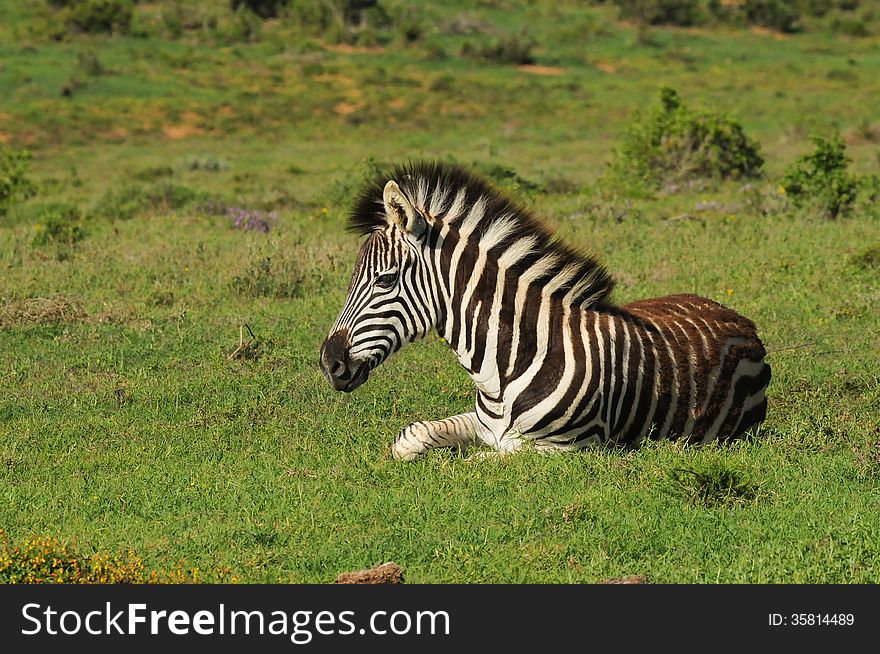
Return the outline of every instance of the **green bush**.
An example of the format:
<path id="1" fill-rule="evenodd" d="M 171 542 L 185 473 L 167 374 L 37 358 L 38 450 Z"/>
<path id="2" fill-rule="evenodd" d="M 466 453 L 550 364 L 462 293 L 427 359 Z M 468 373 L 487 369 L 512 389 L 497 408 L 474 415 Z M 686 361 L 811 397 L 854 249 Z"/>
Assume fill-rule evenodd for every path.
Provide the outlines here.
<path id="1" fill-rule="evenodd" d="M 532 53 L 535 46 L 534 40 L 526 37 L 510 36 L 479 44 L 467 42 L 462 45 L 461 54 L 474 59 L 493 63 L 522 65 L 535 64 L 535 59 Z"/>
<path id="2" fill-rule="evenodd" d="M 614 4 L 620 8 L 620 18 L 633 20 L 652 25 L 666 25 L 691 26 L 701 23 L 704 17 L 700 0 L 614 0 Z"/>
<path id="3" fill-rule="evenodd" d="M 799 27 L 800 12 L 792 3 L 781 0 L 746 0 L 741 8 L 750 24 L 754 24 L 782 32 L 795 32 Z"/>
<path id="4" fill-rule="evenodd" d="M 849 213 L 856 201 L 861 180 L 846 171 L 851 159 L 845 154 L 845 143 L 838 133 L 828 139 L 818 136 L 811 137 L 816 149 L 811 153 L 799 157 L 786 171 L 781 184 L 781 189 L 789 200 L 798 208 L 809 208 L 818 210 L 827 217 L 832 218 Z"/>
<path id="5" fill-rule="evenodd" d="M 815 19 L 824 19 L 828 15 L 833 30 L 859 36 L 867 35 L 869 31 L 855 13 L 861 6 L 860 0 L 739 0 L 733 3 L 722 0 L 609 0 L 609 3 L 619 7 L 621 19 L 637 21 L 641 25 L 660 25 L 693 26 L 712 21 L 735 26 L 756 25 L 782 32 L 794 32 L 803 29 L 805 22 L 815 23 Z M 593 4 L 605 4 L 603 0 L 597 0 Z"/>
<path id="6" fill-rule="evenodd" d="M 237 11 L 242 7 L 252 12 L 259 17 L 263 19 L 277 18 L 286 8 L 290 0 L 230 0 L 230 6 L 233 11 Z"/>
<path id="7" fill-rule="evenodd" d="M 36 191 L 34 184 L 27 177 L 31 156 L 29 150 L 11 150 L 0 144 L 0 216 L 4 216 L 12 205 L 34 195 Z"/>
<path id="8" fill-rule="evenodd" d="M 748 137 L 739 123 L 725 115 L 706 110 L 692 110 L 686 107 L 675 90 L 665 87 L 661 91 L 660 104 L 644 114 L 639 113 L 625 133 L 622 144 L 615 154 L 608 171 L 610 181 L 654 189 L 679 181 L 696 178 L 747 178 L 759 176 L 763 165 L 758 143 Z"/>
<path id="9" fill-rule="evenodd" d="M 94 33 L 128 34 L 130 30 L 133 12 L 133 3 L 129 0 L 76 0 L 63 3 L 62 15 L 64 24 L 70 32 Z"/>
<path id="10" fill-rule="evenodd" d="M 540 184 L 523 177 L 512 167 L 494 162 L 482 162 L 474 161 L 470 167 L 475 171 L 487 178 L 502 188 L 510 191 L 515 195 L 523 194 L 532 195 L 544 190 Z"/>
<path id="11" fill-rule="evenodd" d="M 38 215 L 38 222 L 35 226 L 35 233 L 32 243 L 36 246 L 43 246 L 51 244 L 58 244 L 71 245 L 83 239 L 86 234 L 83 224 L 83 215 L 79 208 L 75 205 L 67 203 L 55 203 L 45 205 Z"/>
<path id="12" fill-rule="evenodd" d="M 383 45 L 389 42 L 394 36 L 391 29 L 397 21 L 402 23 L 398 28 L 403 38 L 411 42 L 421 37 L 420 25 L 408 17 L 416 12 L 401 10 L 396 22 L 377 0 L 299 0 L 288 6 L 284 13 L 284 21 L 287 26 L 299 32 L 320 38 L 328 42 L 367 46 Z"/>

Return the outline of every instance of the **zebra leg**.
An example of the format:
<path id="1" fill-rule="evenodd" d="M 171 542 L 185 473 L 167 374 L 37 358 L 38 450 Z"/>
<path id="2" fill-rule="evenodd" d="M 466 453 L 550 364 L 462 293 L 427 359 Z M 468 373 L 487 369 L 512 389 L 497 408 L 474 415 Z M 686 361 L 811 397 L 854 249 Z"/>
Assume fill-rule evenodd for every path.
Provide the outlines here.
<path id="1" fill-rule="evenodd" d="M 464 450 L 475 441 L 478 428 L 478 423 L 475 411 L 435 421 L 416 422 L 403 429 L 398 435 L 392 448 L 392 453 L 395 459 L 410 461 L 431 449 L 439 447 L 451 447 Z"/>

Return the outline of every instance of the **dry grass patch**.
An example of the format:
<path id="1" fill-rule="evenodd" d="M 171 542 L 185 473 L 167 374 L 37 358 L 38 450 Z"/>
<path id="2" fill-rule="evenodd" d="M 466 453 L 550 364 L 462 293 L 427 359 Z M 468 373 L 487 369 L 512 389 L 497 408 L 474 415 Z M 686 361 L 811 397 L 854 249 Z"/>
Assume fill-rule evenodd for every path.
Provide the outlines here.
<path id="1" fill-rule="evenodd" d="M 0 299 L 0 328 L 8 328 L 32 324 L 39 324 L 59 322 L 74 322 L 86 319 L 87 315 L 79 301 L 59 294 L 49 298 L 35 297 L 19 299 L 5 298 Z"/>

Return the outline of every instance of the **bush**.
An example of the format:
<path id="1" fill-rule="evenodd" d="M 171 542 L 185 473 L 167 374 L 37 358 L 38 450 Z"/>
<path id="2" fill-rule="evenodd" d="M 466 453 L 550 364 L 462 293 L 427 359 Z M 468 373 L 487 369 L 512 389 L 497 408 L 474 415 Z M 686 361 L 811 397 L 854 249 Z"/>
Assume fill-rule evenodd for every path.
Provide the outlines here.
<path id="1" fill-rule="evenodd" d="M 387 32 L 394 22 L 386 10 L 375 0 L 298 0 L 286 7 L 283 13 L 285 24 L 297 31 L 319 37 L 331 43 L 342 43 L 369 46 L 388 42 L 392 35 Z M 411 24 L 402 27 L 404 38 L 415 40 L 421 36 L 417 29 Z"/>
<path id="2" fill-rule="evenodd" d="M 242 7 L 252 12 L 259 17 L 263 19 L 277 18 L 287 6 L 290 0 L 230 0 L 230 6 L 233 11 L 237 11 Z"/>
<path id="3" fill-rule="evenodd" d="M 787 169 L 781 183 L 781 189 L 795 206 L 801 208 L 805 207 L 815 209 L 830 218 L 849 213 L 856 200 L 860 184 L 859 179 L 846 173 L 850 160 L 845 151 L 845 144 L 839 133 L 828 139 L 818 136 L 811 137 L 816 149 L 812 153 L 801 156 Z"/>
<path id="4" fill-rule="evenodd" d="M 693 26 L 702 22 L 704 18 L 700 0 L 614 0 L 614 4 L 620 8 L 620 18 L 636 20 L 642 23 L 657 25 Z"/>
<path id="5" fill-rule="evenodd" d="M 487 178 L 505 190 L 509 190 L 512 194 L 517 195 L 523 193 L 529 195 L 533 195 L 545 189 L 538 183 L 523 177 L 513 168 L 509 166 L 493 162 L 480 162 L 474 161 L 471 166 L 473 170 Z"/>
<path id="6" fill-rule="evenodd" d="M 739 123 L 725 115 L 705 110 L 694 111 L 684 106 L 677 92 L 669 87 L 661 90 L 660 104 L 645 114 L 638 114 L 626 132 L 620 149 L 616 152 L 608 170 L 611 181 L 622 182 L 653 189 L 689 178 L 713 178 L 718 179 L 755 177 L 760 175 L 763 162 L 758 143 L 748 137 Z"/>
<path id="7" fill-rule="evenodd" d="M 133 6 L 131 0 L 80 0 L 63 3 L 63 21 L 69 32 L 95 33 L 128 34 L 130 30 L 133 12 Z"/>
<path id="8" fill-rule="evenodd" d="M 35 185 L 28 179 L 27 175 L 29 168 L 31 155 L 29 151 L 25 150 L 20 151 L 9 149 L 0 144 L 0 216 L 4 216 L 11 206 L 34 195 L 36 191 Z"/>
<path id="9" fill-rule="evenodd" d="M 781 0 L 746 0 L 741 8 L 750 24 L 754 24 L 782 32 L 793 32 L 799 30 L 799 11 L 792 3 Z"/>
<path id="10" fill-rule="evenodd" d="M 229 583 L 238 581 L 226 568 L 216 568 L 206 576 L 197 568 L 185 570 L 181 567 L 166 571 L 147 570 L 142 560 L 131 551 L 121 554 L 112 554 L 101 552 L 85 555 L 73 546 L 53 536 L 39 535 L 28 538 L 18 545 L 11 544 L 4 531 L 0 528 L 0 584 L 38 584 L 53 583 L 86 584 L 200 583 L 207 580 Z"/>
<path id="11" fill-rule="evenodd" d="M 75 205 L 64 203 L 53 203 L 44 206 L 38 215 L 39 222 L 35 225 L 35 233 L 32 243 L 36 246 L 43 246 L 51 244 L 62 244 L 70 246 L 84 238 L 86 234 L 83 223 L 82 211 Z"/>
<path id="12" fill-rule="evenodd" d="M 184 170 L 194 171 L 217 172 L 227 171 L 230 167 L 228 162 L 210 155 L 204 156 L 192 156 L 183 161 L 181 165 Z"/>
<path id="13" fill-rule="evenodd" d="M 522 65 L 535 64 L 535 59 L 532 53 L 536 43 L 531 39 L 523 37 L 510 36 L 479 45 L 469 42 L 464 43 L 461 50 L 462 55 L 479 60 L 496 63 Z"/>
<path id="14" fill-rule="evenodd" d="M 242 7 L 233 13 L 228 21 L 219 22 L 213 31 L 216 38 L 222 43 L 228 45 L 239 43 L 251 43 L 259 41 L 262 33 L 262 19 L 246 7 Z"/>
<path id="15" fill-rule="evenodd" d="M 370 155 L 361 162 L 358 170 L 353 170 L 343 177 L 332 184 L 326 192 L 326 201 L 328 205 L 349 206 L 359 190 L 366 184 L 371 182 L 381 173 L 392 168 L 389 163 L 377 160 Z"/>

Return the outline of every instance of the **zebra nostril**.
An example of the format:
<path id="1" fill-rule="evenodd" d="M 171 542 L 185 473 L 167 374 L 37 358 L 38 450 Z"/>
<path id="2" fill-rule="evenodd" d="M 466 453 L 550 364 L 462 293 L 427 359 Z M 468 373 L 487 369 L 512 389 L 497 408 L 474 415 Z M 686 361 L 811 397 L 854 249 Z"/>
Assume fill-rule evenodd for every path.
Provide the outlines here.
<path id="1" fill-rule="evenodd" d="M 331 368 L 331 374 L 335 377 L 340 377 L 345 370 L 345 366 L 343 362 L 339 361 L 333 364 Z"/>

